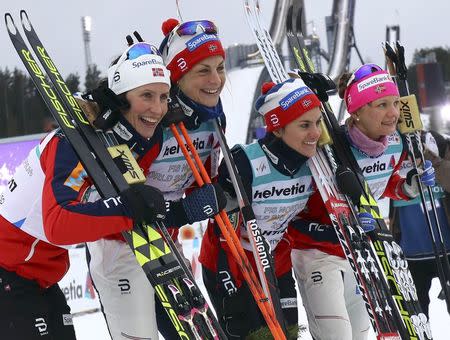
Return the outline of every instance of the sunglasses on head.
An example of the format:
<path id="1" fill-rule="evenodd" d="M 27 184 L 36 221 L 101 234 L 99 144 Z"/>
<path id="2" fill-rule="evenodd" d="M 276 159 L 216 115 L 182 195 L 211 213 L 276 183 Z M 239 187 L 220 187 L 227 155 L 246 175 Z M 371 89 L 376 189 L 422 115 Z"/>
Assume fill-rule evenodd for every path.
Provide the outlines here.
<path id="1" fill-rule="evenodd" d="M 142 42 L 132 45 L 130 48 L 127 52 L 127 58 L 128 60 L 132 60 L 137 58 L 143 55 L 156 55 L 161 56 L 158 49 L 154 46 L 150 44 Z"/>
<path id="2" fill-rule="evenodd" d="M 177 29 L 176 32 L 179 36 L 188 35 L 193 35 L 197 34 L 197 31 L 199 27 L 204 33 L 211 34 L 217 34 L 218 32 L 216 25 L 211 21 L 207 20 L 199 20 L 197 21 L 190 21 L 182 23 Z"/>
<path id="3" fill-rule="evenodd" d="M 354 82 L 359 80 L 371 74 L 379 71 L 383 71 L 384 70 L 377 65 L 375 64 L 365 64 L 360 67 L 354 72 L 350 78 L 347 83 L 347 87 L 348 86 Z"/>

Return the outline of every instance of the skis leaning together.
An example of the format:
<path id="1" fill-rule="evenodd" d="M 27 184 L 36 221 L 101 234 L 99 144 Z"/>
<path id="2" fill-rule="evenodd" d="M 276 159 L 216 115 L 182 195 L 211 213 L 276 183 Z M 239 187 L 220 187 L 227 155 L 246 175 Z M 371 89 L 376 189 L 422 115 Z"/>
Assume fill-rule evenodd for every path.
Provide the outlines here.
<path id="1" fill-rule="evenodd" d="M 343 143 L 342 138 L 334 133 L 338 127 L 336 119 L 327 101 L 328 97 L 326 91 L 332 87 L 328 78 L 314 74 L 314 66 L 308 56 L 302 32 L 292 29 L 296 26 L 300 28 L 291 6 L 287 20 L 287 30 L 289 46 L 297 62 L 302 77 L 306 84 L 317 93 L 323 104 L 323 131 L 317 155 L 310 159 L 309 165 L 344 252 L 353 270 L 372 325 L 378 339 L 431 339 L 431 331 L 426 317 L 421 311 L 414 285 L 401 249 L 394 241 L 379 212 L 378 206 L 362 176 L 357 176 L 361 171 L 354 166 L 355 162 Z M 278 55 L 268 32 L 262 25 L 258 0 L 243 0 L 248 22 L 253 33 L 269 73 L 274 82 L 284 81 L 288 76 Z M 376 232 L 366 235 L 358 223 L 356 206 L 363 207 L 375 217 L 381 226 Z M 331 140 L 326 141 L 327 131 L 331 134 Z"/>
<path id="2" fill-rule="evenodd" d="M 372 214 L 377 219 L 378 229 L 366 235 L 355 222 L 352 231 L 359 231 L 356 244 L 352 241 L 350 245 L 357 250 L 358 245 L 362 245 L 362 251 L 369 257 L 361 259 L 362 268 L 369 268 L 373 275 L 372 280 L 367 280 L 369 297 L 376 297 L 372 301 L 374 316 L 372 323 L 374 327 L 378 323 L 378 329 L 374 328 L 379 338 L 386 338 L 385 334 L 396 333 L 403 339 L 431 339 L 431 330 L 427 318 L 421 309 L 412 277 L 402 250 L 394 240 L 380 213 L 377 203 L 370 190 L 355 159 L 342 135 L 337 133 L 339 126 L 334 114 L 326 101 L 327 97 L 318 85 L 315 89 L 324 102 L 324 121 L 333 139 L 333 146 L 328 148 L 333 149 L 342 170 L 335 171 L 338 187 L 347 197 L 348 204 L 354 217 L 356 212 L 356 206 Z M 299 67 L 310 75 L 314 72 L 313 64 L 308 56 L 303 35 L 299 29 L 301 25 L 291 9 L 288 16 L 287 25 L 288 42 Z M 347 170 L 356 175 L 351 182 L 345 175 Z M 395 322 L 388 328 L 383 327 L 383 322 L 389 325 L 389 317 Z M 332 160 L 331 153 L 327 151 L 328 160 Z M 384 315 L 380 312 L 379 306 L 385 309 Z M 364 280 L 369 277 L 364 273 Z M 329 162 L 332 168 L 333 162 Z M 350 188 L 356 184 L 356 188 Z"/>
<path id="3" fill-rule="evenodd" d="M 418 159 L 422 165 L 425 162 L 424 151 L 421 135 L 423 127 L 416 98 L 414 94 L 410 94 L 407 79 L 407 68 L 405 63 L 404 48 L 399 42 L 396 42 L 395 49 L 386 42 L 384 49 L 389 72 L 397 84 L 400 94 L 400 109 L 402 121 L 399 125 L 399 130 L 405 137 L 413 167 L 417 172 L 419 167 Z M 419 192 L 428 232 L 431 240 L 438 276 L 442 289 L 442 295 L 447 307 L 447 311 L 450 313 L 450 265 L 439 220 L 432 187 L 427 186 L 425 190 L 422 184 L 418 181 Z M 427 202 L 426 195 L 428 195 L 430 211 Z"/>
<path id="4" fill-rule="evenodd" d="M 127 146 L 118 144 L 112 133 L 95 130 L 89 123 L 85 114 L 70 92 L 56 66 L 39 39 L 30 21 L 26 12 L 22 10 L 20 16 L 22 27 L 31 49 L 27 47 L 15 24 L 11 14 L 5 14 L 5 21 L 11 41 L 45 103 L 73 148 L 101 196 L 112 204 L 116 197 L 133 183 L 129 179 L 135 177 L 128 175 L 139 173 L 139 182 L 144 182 L 145 178 Z M 181 339 L 227 339 L 195 281 L 193 276 L 173 242 L 163 222 L 155 222 L 156 227 L 151 225 L 135 225 L 131 231 L 122 233 L 136 257 L 137 261 L 144 271 Z M 126 164 L 124 174 L 118 167 L 117 162 Z M 32 50 L 42 66 L 37 63 Z"/>

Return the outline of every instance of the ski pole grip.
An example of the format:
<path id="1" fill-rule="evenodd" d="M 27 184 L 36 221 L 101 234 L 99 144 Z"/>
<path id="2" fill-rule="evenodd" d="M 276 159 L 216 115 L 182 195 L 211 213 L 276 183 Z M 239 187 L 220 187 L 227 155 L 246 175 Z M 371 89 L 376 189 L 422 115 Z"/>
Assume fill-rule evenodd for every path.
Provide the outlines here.
<path id="1" fill-rule="evenodd" d="M 414 94 L 406 96 L 400 98 L 400 119 L 398 125 L 399 131 L 403 134 L 411 133 L 420 130 L 422 130 L 423 126 L 420 116 L 420 114 L 416 98 Z"/>
<path id="2" fill-rule="evenodd" d="M 332 146 L 333 142 L 326 126 L 323 120 L 323 118 L 320 122 L 321 134 L 319 138 L 318 144 L 320 147 L 328 144 Z"/>

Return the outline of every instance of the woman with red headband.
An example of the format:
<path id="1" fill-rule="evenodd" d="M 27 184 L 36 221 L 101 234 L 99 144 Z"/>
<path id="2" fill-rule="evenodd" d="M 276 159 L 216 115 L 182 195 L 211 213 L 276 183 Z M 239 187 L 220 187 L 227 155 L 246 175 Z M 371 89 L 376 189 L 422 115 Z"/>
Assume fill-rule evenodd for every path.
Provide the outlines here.
<path id="1" fill-rule="evenodd" d="M 310 199 L 309 206 L 289 228 L 289 232 L 293 239 L 292 261 L 303 303 L 307 312 L 310 331 L 315 340 L 331 339 L 336 340 L 361 340 L 367 338 L 370 323 L 352 271 L 346 259 L 319 194 L 315 193 Z M 339 94 L 345 101 L 350 116 L 339 131 L 349 143 L 351 150 L 375 198 L 389 197 L 398 200 L 408 200 L 418 195 L 416 173 L 411 173 L 406 179 L 399 176 L 398 170 L 405 153 L 402 138 L 396 129 L 399 116 L 399 91 L 388 73 L 375 64 L 368 64 L 360 67 L 355 72 L 342 75 L 339 82 Z M 375 229 L 375 221 L 372 215 L 362 212 L 359 217 L 362 228 L 367 232 Z M 434 181 L 434 170 L 428 161 L 419 180 L 426 185 L 432 185 Z"/>
<path id="2" fill-rule="evenodd" d="M 178 102 L 184 113 L 183 120 L 194 146 L 212 177 L 216 177 L 220 150 L 212 119 L 219 118 L 224 126 L 225 118 L 220 99 L 220 94 L 225 83 L 224 52 L 217 34 L 217 28 L 212 22 L 204 20 L 181 23 L 174 19 L 170 19 L 161 24 L 165 37 L 159 49 L 162 58 L 170 74 L 172 104 Z M 93 281 L 99 293 L 110 333 L 113 339 L 137 338 L 141 339 L 158 339 L 158 329 L 166 339 L 175 339 L 179 336 L 161 304 L 154 296 L 154 291 L 129 248 L 123 241 L 109 238 L 88 245 L 91 256 L 89 266 Z M 170 204 L 166 216 L 166 223 L 176 244 L 180 246 L 177 235 L 179 228 L 186 224 L 204 220 L 216 214 L 225 204 L 226 199 L 218 186 L 214 184 L 206 184 L 200 188 L 196 187 L 194 177 L 170 128 L 165 126 L 171 122 L 171 111 L 159 126 L 158 145 L 149 156 L 151 160 L 145 164 L 147 184 L 159 189 Z M 140 67 L 153 67 L 144 61 Z M 137 64 L 129 64 L 130 70 L 135 70 Z M 198 205 L 196 209 L 190 203 L 195 201 Z M 125 137 L 131 133 L 121 130 Z M 151 69 L 149 74 L 159 74 Z M 111 74 L 111 79 L 118 78 Z M 212 209 L 202 208 L 208 206 Z"/>
<path id="3" fill-rule="evenodd" d="M 280 304 L 291 338 L 297 338 L 298 322 L 297 297 L 290 258 L 291 244 L 285 232 L 289 222 L 303 209 L 309 197 L 314 191 L 313 179 L 306 161 L 316 153 L 317 143 L 321 134 L 320 123 L 321 119 L 320 102 L 316 95 L 299 78 L 286 80 L 280 84 L 268 83 L 263 84 L 262 93 L 255 105 L 258 112 L 264 116 L 267 128 L 266 136 L 249 145 L 238 145 L 233 148 L 232 154 L 262 235 L 270 246 L 274 264 L 274 271 L 278 281 Z M 252 339 L 264 338 L 266 324 L 224 238 L 216 225 L 211 224 L 208 228 L 203 240 L 199 259 L 203 266 L 203 280 L 216 310 L 220 322 L 229 339 L 242 339 L 250 335 Z M 256 272 L 255 261 L 245 223 L 240 215 L 235 192 L 224 161 L 219 168 L 219 183 L 232 199 L 227 207 L 228 213 L 235 226 L 250 262 Z"/>

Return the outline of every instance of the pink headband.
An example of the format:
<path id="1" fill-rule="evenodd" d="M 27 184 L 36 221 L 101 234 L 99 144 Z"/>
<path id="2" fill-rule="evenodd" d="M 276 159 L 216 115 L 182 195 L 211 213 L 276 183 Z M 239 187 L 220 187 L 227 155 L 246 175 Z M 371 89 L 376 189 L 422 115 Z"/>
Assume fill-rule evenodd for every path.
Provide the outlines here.
<path id="1" fill-rule="evenodd" d="M 366 104 L 383 97 L 390 96 L 399 96 L 399 92 L 397 86 L 393 81 L 390 75 L 386 71 L 382 70 L 373 73 L 359 80 L 351 82 L 345 91 L 344 97 L 348 112 L 353 113 Z"/>

